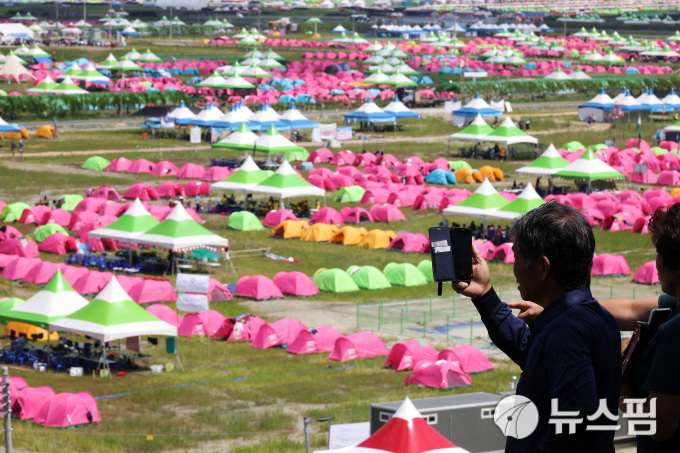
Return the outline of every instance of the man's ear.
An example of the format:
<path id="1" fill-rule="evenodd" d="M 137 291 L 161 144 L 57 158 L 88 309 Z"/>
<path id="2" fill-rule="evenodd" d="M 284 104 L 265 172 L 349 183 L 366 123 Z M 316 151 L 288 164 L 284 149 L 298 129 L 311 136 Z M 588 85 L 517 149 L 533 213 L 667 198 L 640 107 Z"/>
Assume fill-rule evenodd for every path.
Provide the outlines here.
<path id="1" fill-rule="evenodd" d="M 549 259 L 545 256 L 541 256 L 534 260 L 534 262 L 536 267 L 535 270 L 537 274 L 541 280 L 545 281 L 550 273 L 551 265 Z"/>

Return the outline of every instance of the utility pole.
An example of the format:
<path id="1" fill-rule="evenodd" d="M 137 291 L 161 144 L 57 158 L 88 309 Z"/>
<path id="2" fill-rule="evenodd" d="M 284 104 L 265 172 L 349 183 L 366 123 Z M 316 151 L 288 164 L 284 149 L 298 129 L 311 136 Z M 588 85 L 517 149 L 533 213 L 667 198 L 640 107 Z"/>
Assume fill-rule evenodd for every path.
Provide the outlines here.
<path id="1" fill-rule="evenodd" d="M 5 444 L 5 451 L 8 453 L 12 453 L 13 449 L 12 450 L 11 421 L 10 392 L 9 391 L 9 375 L 7 367 L 2 367 L 2 409 L 4 420 Z"/>
<path id="2" fill-rule="evenodd" d="M 83 0 L 83 20 L 85 23 L 85 29 L 86 27 L 86 21 L 87 23 L 86 15 L 86 11 L 87 1 L 89 0 Z"/>
<path id="3" fill-rule="evenodd" d="M 170 36 L 170 41 L 172 40 L 173 22 L 173 8 L 171 5 L 170 10 L 170 17 L 171 15 L 170 22 L 170 33 L 169 38 Z"/>

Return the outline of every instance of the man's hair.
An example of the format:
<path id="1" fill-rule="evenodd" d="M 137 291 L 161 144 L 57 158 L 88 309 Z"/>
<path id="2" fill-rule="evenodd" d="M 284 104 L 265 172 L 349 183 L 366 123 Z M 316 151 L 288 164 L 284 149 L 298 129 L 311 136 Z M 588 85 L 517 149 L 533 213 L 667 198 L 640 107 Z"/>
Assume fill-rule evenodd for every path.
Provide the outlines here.
<path id="1" fill-rule="evenodd" d="M 566 290 L 584 289 L 590 286 L 595 240 L 591 226 L 579 212 L 568 206 L 553 201 L 533 210 L 514 221 L 511 228 L 511 234 L 528 268 L 534 259 L 543 256 L 548 258 L 555 281 Z"/>
<path id="2" fill-rule="evenodd" d="M 665 267 L 671 270 L 677 270 L 680 266 L 680 203 L 676 203 L 667 208 L 663 207 L 658 208 L 652 215 L 648 227 L 651 234 L 653 244 L 656 246 L 657 253 L 663 257 Z"/>

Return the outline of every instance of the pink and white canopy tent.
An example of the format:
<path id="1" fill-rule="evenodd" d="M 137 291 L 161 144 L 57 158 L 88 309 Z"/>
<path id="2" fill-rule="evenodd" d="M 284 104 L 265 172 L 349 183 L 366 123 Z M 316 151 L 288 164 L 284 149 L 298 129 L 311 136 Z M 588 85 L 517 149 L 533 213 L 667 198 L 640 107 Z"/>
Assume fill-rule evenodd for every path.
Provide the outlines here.
<path id="1" fill-rule="evenodd" d="M 49 400 L 40 410 L 33 419 L 34 423 L 49 427 L 67 427 L 101 422 L 102 420 L 98 410 L 97 404 L 93 397 L 88 393 L 82 392 L 77 394 L 67 393 L 60 393 Z"/>
<path id="2" fill-rule="evenodd" d="M 299 355 L 326 352 L 331 352 L 337 339 L 343 336 L 338 330 L 330 326 L 323 325 L 311 330 L 307 330 L 300 332 L 296 338 L 291 343 L 286 350 L 289 353 Z"/>
<path id="3" fill-rule="evenodd" d="M 259 349 L 263 349 L 292 343 L 300 332 L 307 330 L 306 326 L 298 320 L 290 318 L 285 318 L 273 323 L 262 326 L 250 346 Z"/>
<path id="4" fill-rule="evenodd" d="M 437 357 L 438 361 L 442 359 L 451 362 L 458 363 L 464 373 L 469 374 L 479 373 L 493 370 L 493 366 L 487 357 L 478 349 L 469 345 L 462 345 L 456 347 L 440 351 Z"/>
<path id="5" fill-rule="evenodd" d="M 423 361 L 431 362 L 437 360 L 437 350 L 432 346 L 423 340 L 413 339 L 406 342 L 394 344 L 387 358 L 383 364 L 383 367 L 390 367 L 398 371 L 410 369 L 416 364 Z"/>
<path id="6" fill-rule="evenodd" d="M 329 360 L 345 362 L 350 360 L 359 359 L 365 359 L 389 354 L 389 350 L 381 339 L 369 332 L 358 332 L 348 336 L 339 338 L 336 342 L 332 351 L 329 356 Z"/>
<path id="7" fill-rule="evenodd" d="M 415 365 L 411 373 L 404 382 L 406 384 L 417 384 L 432 388 L 449 389 L 461 386 L 472 385 L 472 380 L 462 369 L 456 362 L 452 362 L 442 359 L 434 362 L 420 362 Z"/>

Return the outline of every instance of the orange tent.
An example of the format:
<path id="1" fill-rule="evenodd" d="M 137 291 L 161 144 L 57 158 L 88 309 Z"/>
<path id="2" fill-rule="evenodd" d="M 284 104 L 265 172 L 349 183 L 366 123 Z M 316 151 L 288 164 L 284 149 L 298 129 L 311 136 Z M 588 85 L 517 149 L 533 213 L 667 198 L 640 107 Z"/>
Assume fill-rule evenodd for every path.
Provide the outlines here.
<path id="1" fill-rule="evenodd" d="M 300 238 L 305 231 L 309 228 L 308 222 L 302 221 L 286 220 L 274 228 L 274 229 L 270 235 L 272 237 L 287 239 Z"/>
<path id="2" fill-rule="evenodd" d="M 455 172 L 455 178 L 458 183 L 474 183 L 474 179 L 470 171 L 470 169 L 466 168 L 461 168 Z"/>
<path id="3" fill-rule="evenodd" d="M 344 226 L 337 231 L 329 241 L 331 243 L 341 243 L 344 245 L 357 245 L 363 238 L 367 234 L 367 230 L 363 227 L 359 228 L 351 226 Z"/>
<path id="4" fill-rule="evenodd" d="M 317 223 L 312 225 L 304 232 L 300 238 L 302 241 L 311 242 L 328 242 L 334 235 L 338 231 L 338 227 L 335 225 L 331 225 L 323 223 Z"/>
<path id="5" fill-rule="evenodd" d="M 38 137 L 51 139 L 54 138 L 54 126 L 52 125 L 42 125 L 37 131 L 34 135 L 34 137 Z M 56 136 L 59 136 L 58 132 Z"/>
<path id="6" fill-rule="evenodd" d="M 18 140 L 22 138 L 29 139 L 30 137 L 27 130 L 25 128 L 21 128 L 21 132 L 15 132 L 9 131 L 5 133 L 4 138 Z"/>
<path id="7" fill-rule="evenodd" d="M 484 178 L 484 174 L 477 170 L 474 170 L 470 172 L 470 173 L 473 179 L 478 182 L 483 182 Z"/>
<path id="8" fill-rule="evenodd" d="M 5 326 L 3 333 L 3 335 L 12 336 L 12 332 L 14 332 L 14 336 L 17 337 L 24 334 L 28 340 L 33 340 L 33 336 L 36 336 L 37 341 L 47 341 L 47 337 L 48 333 L 47 330 L 29 324 L 12 321 Z M 50 341 L 58 342 L 59 338 L 59 334 L 56 332 L 52 332 L 50 336 Z"/>
<path id="9" fill-rule="evenodd" d="M 670 193 L 673 198 L 680 196 L 680 187 L 675 187 L 677 188 L 673 188 Z"/>
<path id="10" fill-rule="evenodd" d="M 392 240 L 398 235 L 392 230 L 388 230 L 384 231 L 379 229 L 375 229 L 369 231 L 357 245 L 358 247 L 372 249 L 386 249 L 389 245 Z"/>
<path id="11" fill-rule="evenodd" d="M 490 167 L 492 166 L 485 165 L 479 169 L 479 171 L 482 175 L 487 177 L 488 178 L 490 182 L 496 182 L 496 177 L 494 172 L 494 168 Z"/>

